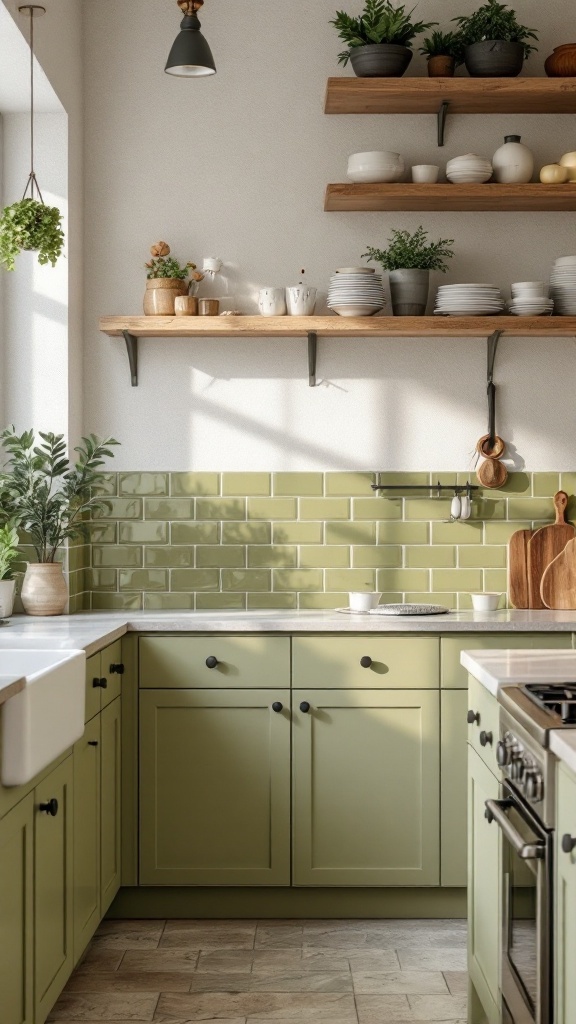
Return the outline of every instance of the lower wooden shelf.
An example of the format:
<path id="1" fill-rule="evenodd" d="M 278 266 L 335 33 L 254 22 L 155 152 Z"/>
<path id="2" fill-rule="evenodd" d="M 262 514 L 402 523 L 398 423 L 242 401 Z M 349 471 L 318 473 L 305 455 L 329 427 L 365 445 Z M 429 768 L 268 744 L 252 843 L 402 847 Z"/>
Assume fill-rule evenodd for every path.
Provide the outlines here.
<path id="1" fill-rule="evenodd" d="M 327 185 L 324 209 L 329 212 L 427 211 L 464 211 L 559 212 L 576 210 L 576 183 L 557 185 L 545 185 L 540 183 L 508 185 L 495 183 L 485 184 L 416 184 L 412 183 L 390 184 L 381 183 L 367 184 L 340 183 Z"/>

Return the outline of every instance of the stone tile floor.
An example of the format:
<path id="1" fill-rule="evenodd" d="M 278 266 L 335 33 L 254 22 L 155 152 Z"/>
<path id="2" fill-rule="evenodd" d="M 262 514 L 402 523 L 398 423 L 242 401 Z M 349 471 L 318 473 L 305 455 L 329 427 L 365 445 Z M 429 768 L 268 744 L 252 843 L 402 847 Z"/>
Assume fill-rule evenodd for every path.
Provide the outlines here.
<path id="1" fill-rule="evenodd" d="M 466 925 L 465 921 L 383 920 L 301 920 L 227 921 L 223 920 L 115 921 L 104 921 L 48 1020 L 76 1024 L 91 1022 L 178 1024 L 220 1019 L 232 1024 L 315 1024 L 326 1021 L 332 1024 L 466 1024 Z"/>

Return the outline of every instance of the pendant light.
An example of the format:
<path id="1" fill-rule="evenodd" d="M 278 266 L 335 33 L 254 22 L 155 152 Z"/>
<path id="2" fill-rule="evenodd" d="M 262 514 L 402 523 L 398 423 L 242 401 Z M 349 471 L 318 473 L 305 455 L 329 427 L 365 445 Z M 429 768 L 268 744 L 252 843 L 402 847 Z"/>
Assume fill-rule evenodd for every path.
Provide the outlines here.
<path id="1" fill-rule="evenodd" d="M 34 165 L 34 45 L 34 18 L 46 14 L 46 7 L 35 4 L 27 4 L 18 7 L 20 14 L 29 18 L 30 24 L 29 36 L 30 52 L 30 94 L 31 98 L 30 107 L 30 163 L 31 167 L 23 197 L 25 199 L 29 190 L 31 199 L 35 199 L 35 191 L 39 202 L 44 203 L 41 191 L 36 177 Z"/>
<path id="2" fill-rule="evenodd" d="M 173 45 L 165 69 L 166 73 L 179 77 L 201 77 L 216 74 L 216 67 L 210 47 L 200 30 L 201 25 L 196 12 L 203 6 L 204 0 L 177 0 L 178 5 L 185 15 L 181 23 L 180 32 Z"/>

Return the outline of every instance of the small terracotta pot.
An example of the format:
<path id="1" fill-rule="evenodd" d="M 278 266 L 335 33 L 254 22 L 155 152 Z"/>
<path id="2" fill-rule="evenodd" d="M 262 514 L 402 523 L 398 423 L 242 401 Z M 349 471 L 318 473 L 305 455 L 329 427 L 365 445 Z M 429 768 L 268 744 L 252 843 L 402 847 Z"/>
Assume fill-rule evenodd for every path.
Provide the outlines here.
<path id="1" fill-rule="evenodd" d="M 576 43 L 572 44 L 564 44 L 554 48 L 553 53 L 545 60 L 545 68 L 546 74 L 550 77 L 576 77 Z"/>
<path id="2" fill-rule="evenodd" d="M 198 300 L 196 297 L 188 295 L 180 295 L 175 298 L 175 314 L 177 317 L 188 316 L 198 316 Z"/>
<path id="3" fill-rule="evenodd" d="M 175 297 L 188 295 L 188 283 L 179 279 L 159 278 L 147 280 L 143 306 L 145 315 L 150 316 L 175 316 Z"/>
<path id="4" fill-rule="evenodd" d="M 204 298 L 199 300 L 199 316 L 218 316 L 220 308 L 220 300 Z"/>
<path id="5" fill-rule="evenodd" d="M 29 563 L 24 578 L 21 596 L 23 607 L 27 614 L 37 616 L 49 616 L 60 615 L 64 612 L 68 599 L 68 591 L 64 576 L 62 563 Z"/>
<path id="6" fill-rule="evenodd" d="M 429 77 L 453 77 L 455 72 L 455 58 L 444 55 L 438 55 L 428 58 L 428 73 Z"/>

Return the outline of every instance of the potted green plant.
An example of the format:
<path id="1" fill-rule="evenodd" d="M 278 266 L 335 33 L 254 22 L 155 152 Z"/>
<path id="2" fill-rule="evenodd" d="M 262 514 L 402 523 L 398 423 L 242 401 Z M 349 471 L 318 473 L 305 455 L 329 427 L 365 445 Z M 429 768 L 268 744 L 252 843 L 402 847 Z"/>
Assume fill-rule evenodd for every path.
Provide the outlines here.
<path id="1" fill-rule="evenodd" d="M 189 285 L 188 277 L 192 275 L 192 281 L 197 284 L 203 279 L 204 275 L 197 272 L 196 264 L 189 262 L 182 266 L 171 254 L 170 246 L 165 241 L 160 241 L 151 247 L 151 260 L 145 264 L 147 275 L 146 292 L 144 298 L 144 313 L 148 316 L 169 316 L 175 314 L 175 300 L 179 295 L 188 295 Z"/>
<path id="2" fill-rule="evenodd" d="M 435 270 L 445 273 L 447 269 L 447 261 L 454 256 L 454 251 L 448 247 L 454 243 L 453 239 L 440 239 L 435 242 L 428 242 L 428 232 L 421 226 L 412 234 L 406 230 L 393 230 L 387 249 L 383 250 L 370 247 L 362 257 L 380 263 L 384 270 L 389 272 L 393 314 L 397 316 L 421 316 L 425 315 L 429 291 L 430 271 Z"/>
<path id="3" fill-rule="evenodd" d="M 64 611 L 68 596 L 61 562 L 57 561 L 58 553 L 66 540 L 83 536 L 87 528 L 85 520 L 89 513 L 105 508 L 107 504 L 97 492 L 104 479 L 102 471 L 106 458 L 113 458 L 112 447 L 119 443 L 112 438 L 100 441 L 93 435 L 82 439 L 81 444 L 74 449 L 78 456 L 73 466 L 68 459 L 63 435 L 40 432 L 40 442 L 36 443 L 33 431 L 27 431 L 19 436 L 13 427 L 2 432 L 0 439 L 6 460 L 4 472 L 0 476 L 3 513 L 26 531 L 38 561 L 27 565 L 21 595 L 25 611 L 32 615 L 59 615 Z"/>
<path id="4" fill-rule="evenodd" d="M 33 198 L 24 199 L 4 208 L 0 217 L 0 263 L 9 271 L 14 271 L 16 258 L 22 250 L 36 250 L 38 254 L 38 262 L 43 265 L 48 264 L 55 265 L 63 250 L 64 242 L 61 213 L 57 207 L 51 207 Z"/>
<path id="5" fill-rule="evenodd" d="M 10 520 L 0 527 L 0 618 L 10 616 L 13 610 L 15 590 L 15 582 L 13 564 L 20 557 L 18 549 L 19 539 L 16 524 L 13 520 Z"/>
<path id="6" fill-rule="evenodd" d="M 456 67 L 463 63 L 463 48 L 459 32 L 444 32 L 440 30 L 434 30 L 429 37 L 425 38 L 419 52 L 426 57 L 429 77 L 453 77 Z"/>
<path id="7" fill-rule="evenodd" d="M 524 61 L 536 49 L 528 40 L 539 40 L 536 31 L 519 23 L 515 11 L 497 0 L 488 0 L 470 16 L 461 16 L 453 19 L 459 26 L 458 32 L 464 48 L 464 59 L 469 75 L 476 77 L 516 77 L 521 73 Z"/>
<path id="8" fill-rule="evenodd" d="M 339 55 L 339 62 L 346 66 L 350 60 L 355 73 L 359 77 L 401 77 L 407 69 L 413 56 L 411 42 L 418 34 L 431 28 L 438 23 L 412 22 L 413 9 L 407 12 L 405 4 L 397 7 L 389 0 L 365 0 L 363 12 L 359 17 L 353 17 L 342 11 L 338 11 L 335 19 L 331 21 L 348 48 Z"/>

